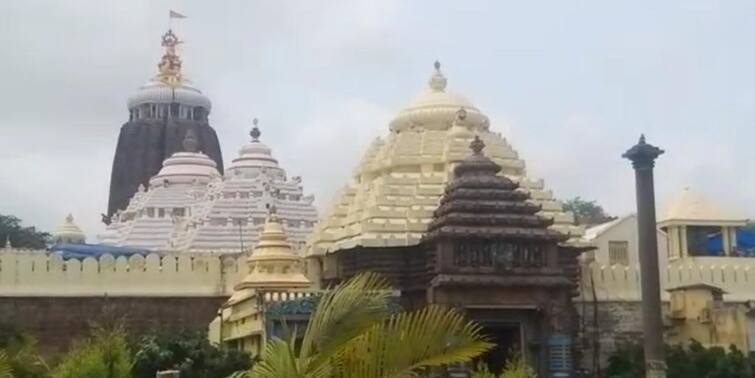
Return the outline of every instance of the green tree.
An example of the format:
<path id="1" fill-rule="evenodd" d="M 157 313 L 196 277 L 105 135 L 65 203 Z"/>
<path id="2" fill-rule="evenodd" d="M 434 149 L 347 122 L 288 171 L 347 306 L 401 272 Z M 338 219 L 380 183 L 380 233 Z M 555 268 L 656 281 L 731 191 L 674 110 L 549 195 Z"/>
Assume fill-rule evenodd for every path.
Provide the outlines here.
<path id="1" fill-rule="evenodd" d="M 457 311 L 436 306 L 430 306 L 413 312 L 393 312 L 389 303 L 390 287 L 386 280 L 375 274 L 365 273 L 351 279 L 324 294 L 312 315 L 302 338 L 291 337 L 284 339 L 274 338 L 267 343 L 260 360 L 251 371 L 250 376 L 254 378 L 299 378 L 342 377 L 381 378 L 414 376 L 428 368 L 469 361 L 493 347 L 483 337 L 479 326 L 467 320 Z"/>
<path id="2" fill-rule="evenodd" d="M 746 356 L 733 345 L 727 350 L 720 347 L 706 348 L 693 339 L 686 348 L 678 345 L 666 347 L 666 359 L 668 367 L 667 378 L 755 378 L 755 359 Z M 609 357 L 609 365 L 606 371 L 608 378 L 640 378 L 645 376 L 642 346 L 637 344 L 623 346 Z"/>
<path id="3" fill-rule="evenodd" d="M 134 357 L 133 373 L 135 378 L 154 378 L 156 371 L 174 369 L 181 371 L 181 378 L 223 378 L 236 371 L 250 369 L 252 362 L 250 356 L 246 353 L 234 350 L 221 349 L 209 343 L 205 334 L 200 332 L 155 332 L 138 337 L 133 343 Z"/>
<path id="4" fill-rule="evenodd" d="M 132 378 L 131 371 L 131 356 L 129 352 L 125 331 L 120 326 L 110 329 L 96 328 L 90 338 L 78 343 L 65 355 L 60 363 L 53 371 L 52 378 Z"/>
<path id="5" fill-rule="evenodd" d="M 603 223 L 617 218 L 606 214 L 603 208 L 594 201 L 583 200 L 580 196 L 575 197 L 575 198 L 565 201 L 563 205 L 564 210 L 572 212 L 575 217 L 575 223 L 579 225 L 593 225 Z"/>
<path id="6" fill-rule="evenodd" d="M 34 226 L 26 227 L 22 226 L 22 221 L 18 218 L 14 216 L 0 214 L 0 244 L 4 244 L 9 237 L 13 247 L 22 248 L 45 249 L 50 236 L 50 233 L 38 231 Z"/>

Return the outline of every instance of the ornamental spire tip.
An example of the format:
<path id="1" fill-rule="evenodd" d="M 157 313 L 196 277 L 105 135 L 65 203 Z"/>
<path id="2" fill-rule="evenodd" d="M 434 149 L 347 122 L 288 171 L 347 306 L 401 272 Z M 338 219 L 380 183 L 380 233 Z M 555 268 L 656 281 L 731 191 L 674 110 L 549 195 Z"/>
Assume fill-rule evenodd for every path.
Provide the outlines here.
<path id="1" fill-rule="evenodd" d="M 483 150 L 485 146 L 484 142 L 480 139 L 479 135 L 476 135 L 474 140 L 470 143 L 470 148 L 476 156 L 477 155 L 481 155 Z"/>
<path id="2" fill-rule="evenodd" d="M 435 71 L 431 77 L 429 83 L 430 88 L 435 91 L 439 92 L 443 92 L 445 89 L 447 84 L 447 80 L 440 70 L 441 64 L 437 59 L 434 64 Z"/>
<path id="3" fill-rule="evenodd" d="M 172 29 L 169 29 L 161 38 L 161 46 L 165 47 L 165 52 L 158 64 L 158 71 L 157 79 L 167 84 L 173 85 L 178 84 L 182 81 L 182 75 L 181 70 L 182 62 L 176 51 L 176 46 L 183 42 L 173 33 Z"/>
<path id="4" fill-rule="evenodd" d="M 250 132 L 250 136 L 252 137 L 252 141 L 254 142 L 258 142 L 261 135 L 261 132 L 258 127 L 258 119 L 254 118 L 252 122 L 253 123 L 253 127 L 251 131 Z"/>

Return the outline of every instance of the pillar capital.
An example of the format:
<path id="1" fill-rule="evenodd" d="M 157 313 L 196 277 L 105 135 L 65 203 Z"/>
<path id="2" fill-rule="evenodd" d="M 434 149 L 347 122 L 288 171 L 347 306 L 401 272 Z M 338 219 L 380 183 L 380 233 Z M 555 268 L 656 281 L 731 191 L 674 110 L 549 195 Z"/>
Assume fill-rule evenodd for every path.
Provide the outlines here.
<path id="1" fill-rule="evenodd" d="M 655 159 L 664 152 L 663 150 L 650 144 L 646 143 L 644 133 L 640 138 L 638 143 L 625 152 L 622 157 L 629 159 L 632 162 L 634 169 L 644 169 L 653 168 Z"/>

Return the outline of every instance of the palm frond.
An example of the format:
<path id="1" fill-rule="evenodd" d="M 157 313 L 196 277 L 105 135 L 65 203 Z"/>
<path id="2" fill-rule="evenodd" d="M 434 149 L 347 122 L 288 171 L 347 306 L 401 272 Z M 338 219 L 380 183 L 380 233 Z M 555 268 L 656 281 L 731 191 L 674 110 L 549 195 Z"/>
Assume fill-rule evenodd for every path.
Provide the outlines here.
<path id="1" fill-rule="evenodd" d="M 480 326 L 473 322 L 466 320 L 463 315 L 456 311 L 438 306 L 429 306 L 421 310 L 393 315 L 388 321 L 376 323 L 363 334 L 351 341 L 339 360 L 340 376 L 377 377 L 415 377 L 422 368 L 433 367 L 469 361 L 491 348 L 493 344 L 489 343 L 482 334 Z"/>
<path id="2" fill-rule="evenodd" d="M 0 378 L 13 378 L 10 361 L 4 351 L 0 351 Z"/>
<path id="3" fill-rule="evenodd" d="M 295 346 L 293 339 L 285 340 L 275 338 L 268 341 L 262 354 L 260 361 L 254 365 L 250 373 L 250 378 L 294 378 L 305 377 L 300 373 L 295 352 Z"/>
<path id="4" fill-rule="evenodd" d="M 372 273 L 364 273 L 356 276 L 324 294 L 310 320 L 302 341 L 300 356 L 307 361 L 307 371 L 313 371 L 333 357 L 345 343 L 361 334 L 375 323 L 385 319 L 390 315 L 388 301 L 390 294 L 390 285 L 382 276 Z"/>

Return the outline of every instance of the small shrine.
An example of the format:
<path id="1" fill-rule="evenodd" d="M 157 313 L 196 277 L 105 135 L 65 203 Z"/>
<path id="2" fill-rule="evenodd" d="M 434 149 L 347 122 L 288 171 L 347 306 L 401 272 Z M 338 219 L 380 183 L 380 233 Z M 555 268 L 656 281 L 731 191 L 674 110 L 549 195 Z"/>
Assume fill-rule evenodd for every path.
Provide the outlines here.
<path id="1" fill-rule="evenodd" d="M 232 348 L 249 352 L 253 355 L 260 355 L 268 333 L 273 332 L 274 324 L 266 318 L 266 310 L 271 306 L 275 307 L 274 313 L 281 312 L 279 304 L 299 300 L 306 300 L 313 294 L 308 290 L 313 284 L 304 276 L 302 260 L 293 250 L 287 239 L 287 235 L 273 205 L 266 220 L 259 242 L 248 259 L 249 274 L 236 284 L 233 293 L 229 299 L 218 311 L 218 316 L 210 323 L 210 341 L 223 344 Z M 309 316 L 308 312 L 300 319 L 306 324 Z M 290 312 L 283 311 L 284 315 Z"/>
<path id="2" fill-rule="evenodd" d="M 56 229 L 52 234 L 52 242 L 55 244 L 84 244 L 86 241 L 86 236 L 80 228 L 75 222 L 72 214 L 68 214 L 63 222 Z M 8 238 L 7 246 L 9 247 L 10 243 Z"/>

